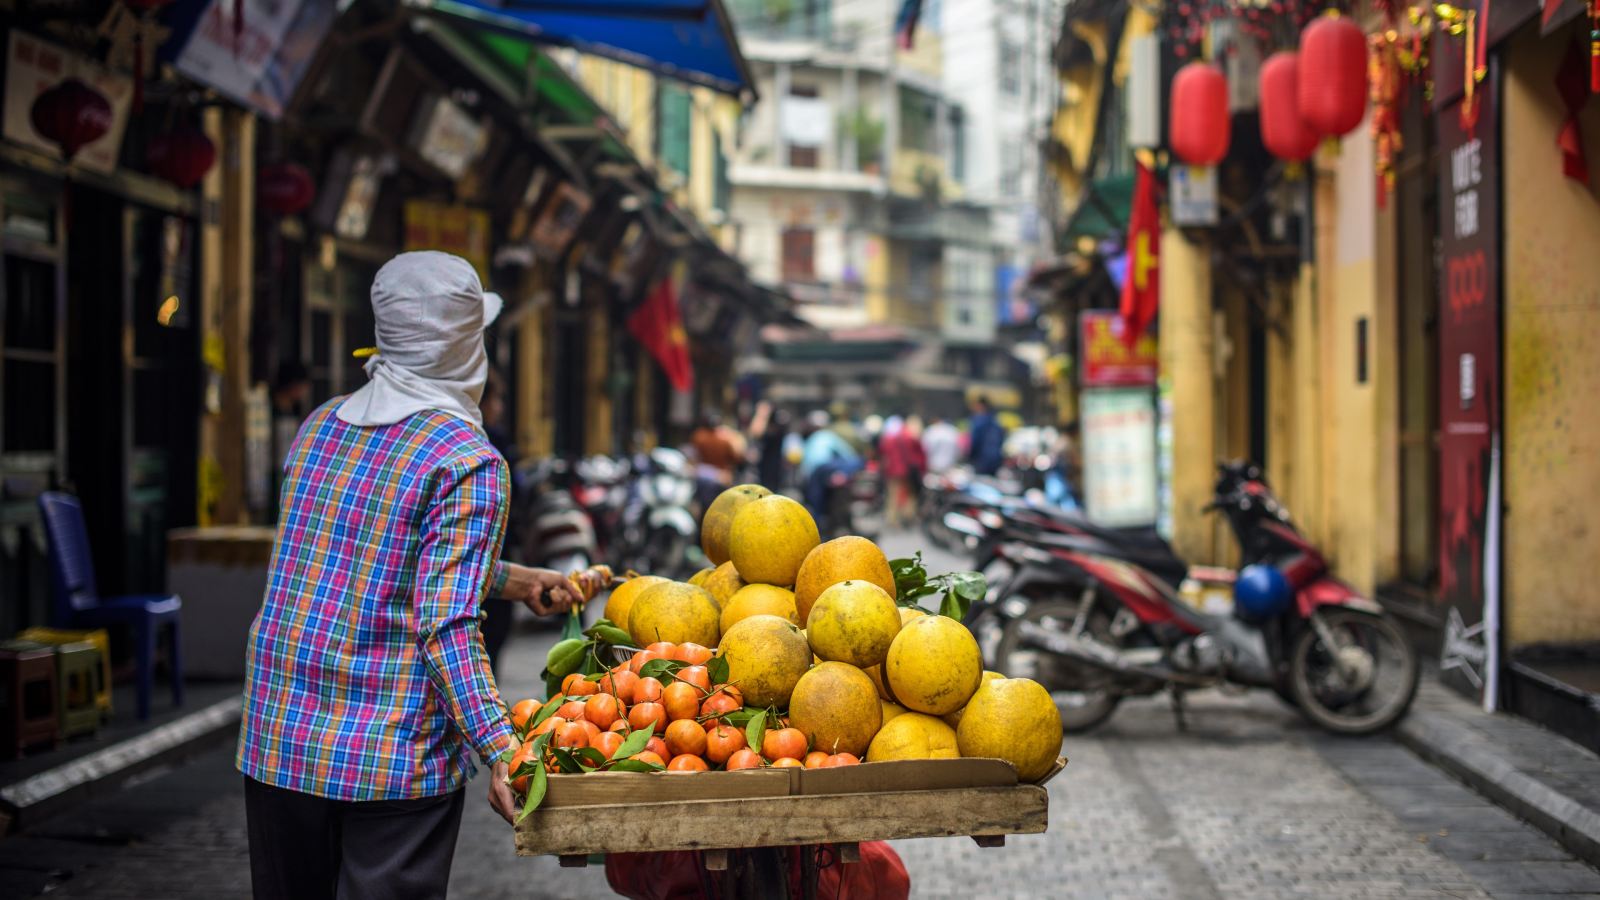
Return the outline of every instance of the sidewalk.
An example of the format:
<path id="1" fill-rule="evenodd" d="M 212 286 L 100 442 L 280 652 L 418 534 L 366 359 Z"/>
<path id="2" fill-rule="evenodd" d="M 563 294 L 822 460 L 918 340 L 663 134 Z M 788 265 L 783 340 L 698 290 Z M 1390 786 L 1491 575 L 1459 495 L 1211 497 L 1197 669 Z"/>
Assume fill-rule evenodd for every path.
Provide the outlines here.
<path id="1" fill-rule="evenodd" d="M 1419 756 L 1450 773 L 1492 801 L 1539 828 L 1587 863 L 1600 866 L 1600 758 L 1582 747 L 1536 725 L 1510 715 L 1484 713 L 1481 708 L 1425 676 L 1412 711 L 1396 728 L 1396 738 Z"/>

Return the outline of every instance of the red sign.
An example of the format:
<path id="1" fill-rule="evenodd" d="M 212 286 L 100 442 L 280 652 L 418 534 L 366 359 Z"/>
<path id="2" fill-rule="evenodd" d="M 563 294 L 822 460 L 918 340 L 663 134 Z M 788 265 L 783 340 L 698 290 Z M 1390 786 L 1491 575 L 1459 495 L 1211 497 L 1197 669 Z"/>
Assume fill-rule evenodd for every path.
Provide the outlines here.
<path id="1" fill-rule="evenodd" d="M 1155 336 L 1148 333 L 1141 334 L 1131 347 L 1123 341 L 1124 322 L 1115 310 L 1087 310 L 1080 313 L 1080 370 L 1082 387 L 1115 387 L 1155 385 L 1159 366 Z"/>

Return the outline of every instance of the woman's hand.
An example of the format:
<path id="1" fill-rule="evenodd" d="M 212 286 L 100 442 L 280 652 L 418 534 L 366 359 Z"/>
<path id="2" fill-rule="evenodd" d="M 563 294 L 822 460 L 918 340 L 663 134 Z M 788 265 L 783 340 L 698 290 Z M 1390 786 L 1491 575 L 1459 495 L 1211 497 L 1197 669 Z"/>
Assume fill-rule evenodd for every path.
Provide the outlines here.
<path id="1" fill-rule="evenodd" d="M 502 599 L 521 603 L 538 615 L 553 615 L 567 612 L 573 604 L 581 599 L 567 577 L 552 570 L 506 563 L 508 574 L 507 582 L 499 594 Z"/>

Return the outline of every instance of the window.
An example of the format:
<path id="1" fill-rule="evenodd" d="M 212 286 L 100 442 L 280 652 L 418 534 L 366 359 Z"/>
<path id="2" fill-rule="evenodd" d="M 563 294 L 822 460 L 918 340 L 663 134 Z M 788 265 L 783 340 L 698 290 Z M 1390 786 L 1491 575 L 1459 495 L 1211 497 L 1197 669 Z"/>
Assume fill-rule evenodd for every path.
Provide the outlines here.
<path id="1" fill-rule="evenodd" d="M 1008 96 L 1019 96 L 1022 88 L 1022 49 L 1018 43 L 1002 36 L 999 40 L 998 52 L 1000 83 L 1002 93 Z"/>
<path id="2" fill-rule="evenodd" d="M 831 110 L 820 98 L 818 88 L 814 85 L 795 83 L 790 86 L 782 108 L 783 120 L 783 134 L 787 147 L 786 165 L 794 168 L 815 169 L 819 167 L 821 145 L 831 139 L 830 120 Z"/>
<path id="3" fill-rule="evenodd" d="M 951 177 L 960 182 L 965 180 L 965 137 L 964 118 L 960 108 L 951 108 L 950 113 L 950 134 L 951 140 L 950 161 Z"/>
<path id="4" fill-rule="evenodd" d="M 818 168 L 819 150 L 816 146 L 789 145 L 788 150 L 788 166 L 795 168 L 814 169 Z"/>
<path id="5" fill-rule="evenodd" d="M 691 98 L 688 90 L 670 82 L 658 80 L 657 103 L 657 154 L 661 163 L 684 177 L 688 177 L 690 166 L 690 144 Z"/>
<path id="6" fill-rule="evenodd" d="M 936 105 L 933 99 L 921 93 L 902 87 L 900 94 L 900 108 L 901 112 L 899 142 L 900 148 L 932 152 L 935 146 L 936 130 Z"/>
<path id="7" fill-rule="evenodd" d="M 713 129 L 712 136 L 713 164 L 713 197 L 712 204 L 714 209 L 727 213 L 730 209 L 731 185 L 728 174 L 728 161 L 723 149 L 721 133 Z"/>
<path id="8" fill-rule="evenodd" d="M 1002 196 L 1013 197 L 1021 193 L 1022 184 L 1022 152 L 1020 142 L 1014 139 L 1002 140 L 1000 151 L 1000 180 L 999 189 Z"/>
<path id="9" fill-rule="evenodd" d="M 782 234 L 782 278 L 787 281 L 810 281 L 815 279 L 814 255 L 815 243 L 813 230 L 808 228 L 786 228 Z"/>

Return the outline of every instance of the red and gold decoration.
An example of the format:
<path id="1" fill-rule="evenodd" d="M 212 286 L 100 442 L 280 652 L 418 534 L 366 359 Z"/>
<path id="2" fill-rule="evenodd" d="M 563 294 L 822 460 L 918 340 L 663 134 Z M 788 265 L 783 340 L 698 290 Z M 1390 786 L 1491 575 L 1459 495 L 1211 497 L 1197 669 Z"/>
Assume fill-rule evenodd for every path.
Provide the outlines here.
<path id="1" fill-rule="evenodd" d="M 150 172 L 182 189 L 190 189 L 198 185 L 215 163 L 216 149 L 211 140 L 196 127 L 184 125 L 152 138 L 146 149 L 146 162 Z"/>
<path id="2" fill-rule="evenodd" d="M 1300 113 L 1298 98 L 1298 54 L 1293 51 L 1280 51 L 1271 55 L 1261 66 L 1259 92 L 1261 137 L 1265 148 L 1278 158 L 1291 162 L 1303 162 L 1314 153 L 1319 140 L 1318 135 L 1304 120 Z"/>
<path id="3" fill-rule="evenodd" d="M 1174 77 L 1171 88 L 1169 138 L 1172 151 L 1186 163 L 1199 166 L 1215 166 L 1226 157 L 1231 138 L 1231 125 L 1226 78 L 1218 67 L 1210 63 L 1195 61 L 1183 66 Z"/>
<path id="4" fill-rule="evenodd" d="M 258 202 L 263 209 L 276 216 L 289 216 L 297 214 L 309 207 L 315 197 L 315 183 L 310 173 L 305 167 L 295 163 L 281 162 L 262 166 L 257 173 L 257 190 Z"/>
<path id="5" fill-rule="evenodd" d="M 1338 138 L 1355 129 L 1365 116 L 1368 94 L 1366 82 L 1368 65 L 1366 36 L 1354 21 L 1335 12 L 1314 20 L 1301 34 L 1298 65 L 1299 79 L 1298 99 L 1300 113 L 1308 125 L 1322 137 Z"/>
<path id="6" fill-rule="evenodd" d="M 695 382 L 687 337 L 678 303 L 676 288 L 671 277 L 663 277 L 644 302 L 626 320 L 626 328 L 656 360 L 673 389 L 681 393 L 690 390 Z"/>
<path id="7" fill-rule="evenodd" d="M 1156 197 L 1156 179 L 1154 173 L 1142 162 L 1137 162 L 1135 188 L 1128 229 L 1127 270 L 1120 297 L 1119 315 L 1123 323 L 1122 340 L 1130 348 L 1135 346 L 1139 338 L 1157 318 L 1160 290 L 1160 236 L 1161 226 Z"/>
<path id="8" fill-rule="evenodd" d="M 104 95 L 77 78 L 68 78 L 36 97 L 30 111 L 30 120 L 35 130 L 59 147 L 65 160 L 70 162 L 80 149 L 105 135 L 113 125 L 113 111 L 110 103 Z"/>

